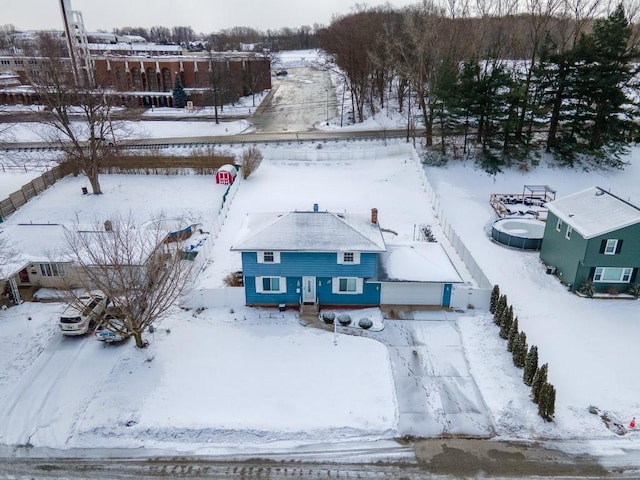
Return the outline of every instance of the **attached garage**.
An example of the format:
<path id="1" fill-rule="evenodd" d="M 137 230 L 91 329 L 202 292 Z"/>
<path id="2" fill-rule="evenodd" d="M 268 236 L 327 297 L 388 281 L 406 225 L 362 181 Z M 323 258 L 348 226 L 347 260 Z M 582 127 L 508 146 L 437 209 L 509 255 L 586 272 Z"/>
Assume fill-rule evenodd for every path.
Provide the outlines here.
<path id="1" fill-rule="evenodd" d="M 440 306 L 449 306 L 451 290 L 451 284 L 418 282 L 381 282 L 381 305 L 417 305 Z"/>

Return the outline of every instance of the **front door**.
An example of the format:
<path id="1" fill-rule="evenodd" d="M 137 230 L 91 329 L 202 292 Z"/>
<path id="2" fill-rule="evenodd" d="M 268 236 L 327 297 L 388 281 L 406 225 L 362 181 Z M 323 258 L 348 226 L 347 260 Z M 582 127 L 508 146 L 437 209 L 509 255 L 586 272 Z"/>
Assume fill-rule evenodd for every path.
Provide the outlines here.
<path id="1" fill-rule="evenodd" d="M 316 299 L 316 281 L 315 277 L 310 276 L 302 277 L 302 303 L 315 303 Z"/>
<path id="2" fill-rule="evenodd" d="M 30 283 L 29 275 L 26 268 L 19 272 L 19 280 L 21 285 L 29 285 Z"/>

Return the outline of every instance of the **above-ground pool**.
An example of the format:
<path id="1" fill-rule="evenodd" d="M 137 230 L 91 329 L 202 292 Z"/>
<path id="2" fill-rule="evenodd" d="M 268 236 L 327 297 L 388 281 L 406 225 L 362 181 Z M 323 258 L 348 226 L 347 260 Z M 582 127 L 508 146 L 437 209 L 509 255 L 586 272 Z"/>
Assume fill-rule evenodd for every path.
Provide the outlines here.
<path id="1" fill-rule="evenodd" d="M 492 226 L 492 230 L 491 235 L 494 240 L 504 245 L 515 248 L 526 250 L 540 250 L 545 227 L 545 222 L 531 218 L 526 218 L 506 217 L 495 221 Z"/>

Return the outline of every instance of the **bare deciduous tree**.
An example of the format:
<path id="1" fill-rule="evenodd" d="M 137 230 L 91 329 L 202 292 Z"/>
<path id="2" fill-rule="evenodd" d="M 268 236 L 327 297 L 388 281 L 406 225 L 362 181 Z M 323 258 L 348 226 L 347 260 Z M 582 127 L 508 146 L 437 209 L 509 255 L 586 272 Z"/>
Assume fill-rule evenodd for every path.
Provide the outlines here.
<path id="1" fill-rule="evenodd" d="M 260 165 L 263 159 L 263 155 L 257 146 L 253 145 L 243 150 L 241 157 L 242 167 L 242 174 L 244 179 L 248 178 Z"/>
<path id="2" fill-rule="evenodd" d="M 114 309 L 121 317 L 119 322 L 106 322 L 104 327 L 124 336 L 133 336 L 137 347 L 142 348 L 147 346 L 142 334 L 155 322 L 163 317 L 181 294 L 192 272 L 193 261 L 183 259 L 182 242 L 184 238 L 179 235 L 167 235 L 167 227 L 162 217 L 155 220 L 152 228 L 145 228 L 135 223 L 131 217 L 125 219 L 118 217 L 113 220 L 105 222 L 104 227 L 96 224 L 94 231 L 66 230 L 65 235 L 66 249 L 76 270 L 77 283 L 87 290 L 98 289 L 103 291 L 111 301 Z"/>
<path id="3" fill-rule="evenodd" d="M 106 87 L 99 84 L 100 79 L 96 79 L 98 85 L 91 85 L 86 83 L 76 84 L 73 77 L 70 62 L 64 53 L 64 46 L 61 39 L 45 33 L 40 38 L 40 56 L 31 60 L 39 65 L 38 75 L 31 75 L 29 79 L 31 86 L 48 113 L 42 122 L 50 128 L 44 135 L 50 144 L 63 151 L 67 161 L 72 162 L 75 170 L 84 173 L 89 181 L 94 194 L 102 194 L 99 179 L 100 168 L 116 153 L 117 142 L 126 135 L 122 123 L 112 120 L 113 98 Z"/>

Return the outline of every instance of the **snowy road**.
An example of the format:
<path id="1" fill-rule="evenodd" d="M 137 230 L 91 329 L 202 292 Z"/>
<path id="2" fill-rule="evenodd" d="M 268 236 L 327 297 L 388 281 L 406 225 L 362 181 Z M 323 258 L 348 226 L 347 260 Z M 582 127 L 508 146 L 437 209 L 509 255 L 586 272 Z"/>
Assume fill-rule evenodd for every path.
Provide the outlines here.
<path id="1" fill-rule="evenodd" d="M 55 335 L 46 347 L 0 404 L 0 443 L 25 446 L 34 443 L 49 445 L 64 445 L 72 434 L 75 423 L 91 399 L 89 395 L 96 390 L 95 385 L 108 375 L 118 357 L 118 348 L 106 348 L 91 336 L 78 338 Z"/>
<path id="2" fill-rule="evenodd" d="M 399 410 L 399 434 L 418 437 L 431 437 L 449 434 L 487 437 L 492 435 L 492 427 L 487 408 L 476 384 L 469 371 L 455 314 L 439 310 L 408 313 L 414 320 L 386 320 L 384 329 L 377 338 L 388 346 L 393 371 Z"/>
<path id="3" fill-rule="evenodd" d="M 312 68 L 291 68 L 288 75 L 274 82 L 274 92 L 265 101 L 262 106 L 251 120 L 258 132 L 266 133 L 301 132 L 311 130 L 314 125 L 336 116 L 336 103 L 334 89 L 328 72 Z"/>

